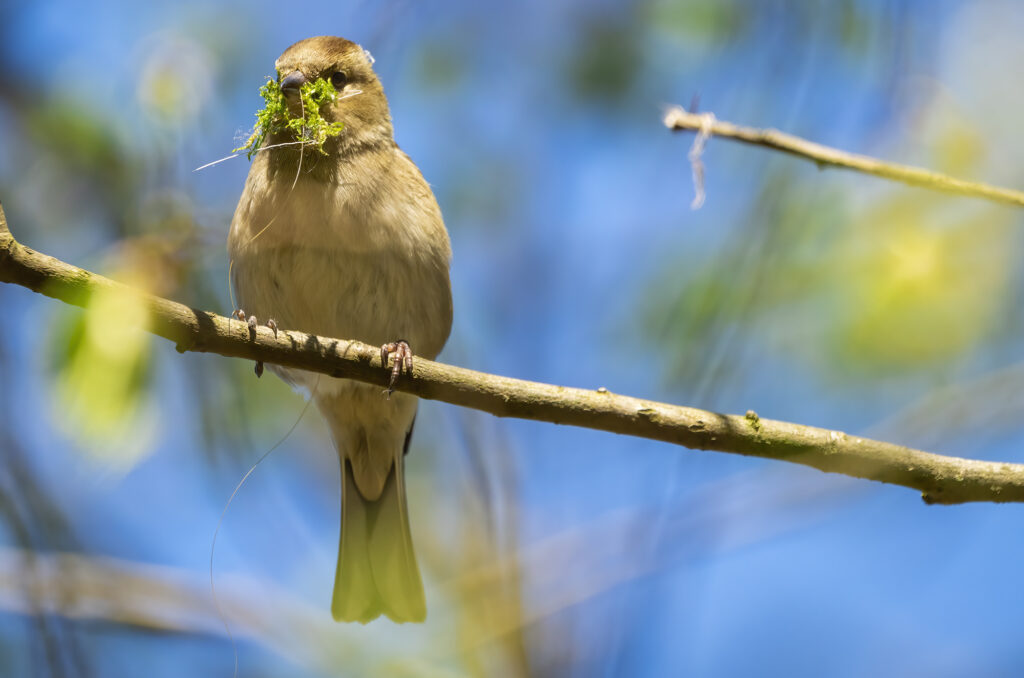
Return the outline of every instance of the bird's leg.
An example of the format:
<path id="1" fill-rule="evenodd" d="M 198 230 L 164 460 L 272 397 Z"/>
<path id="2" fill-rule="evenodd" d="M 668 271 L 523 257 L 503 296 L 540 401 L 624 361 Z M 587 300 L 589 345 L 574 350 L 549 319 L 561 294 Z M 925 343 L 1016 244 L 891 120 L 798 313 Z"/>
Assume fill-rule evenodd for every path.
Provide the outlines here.
<path id="1" fill-rule="evenodd" d="M 386 392 L 389 396 L 393 391 L 399 377 L 404 370 L 407 374 L 411 375 L 413 371 L 413 354 L 408 343 L 404 340 L 385 344 L 381 347 L 381 356 L 382 364 L 386 369 L 389 357 L 393 352 L 394 356 L 394 361 L 391 371 L 389 386 Z"/>

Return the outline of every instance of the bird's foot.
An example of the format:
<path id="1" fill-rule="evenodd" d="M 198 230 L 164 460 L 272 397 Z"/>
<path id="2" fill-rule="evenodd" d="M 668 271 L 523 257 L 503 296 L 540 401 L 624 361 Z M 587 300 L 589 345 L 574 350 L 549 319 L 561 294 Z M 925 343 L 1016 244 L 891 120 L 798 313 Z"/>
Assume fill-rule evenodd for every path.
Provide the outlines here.
<path id="1" fill-rule="evenodd" d="M 250 331 L 251 338 L 255 338 L 256 329 L 259 324 L 256 315 L 247 315 L 243 309 L 238 309 L 232 312 L 231 317 L 237 319 L 246 323 Z M 278 332 L 278 327 L 276 322 L 272 317 L 265 322 L 265 326 L 272 330 L 276 338 Z"/>
<path id="2" fill-rule="evenodd" d="M 250 339 L 255 339 L 258 325 L 257 317 L 254 315 L 247 316 L 243 309 L 236 309 L 231 315 L 235 318 L 246 323 L 249 329 Z M 255 368 L 255 373 L 257 378 L 261 377 L 264 371 L 264 365 L 262 361 L 256 361 Z M 266 326 L 271 329 L 276 337 L 278 333 L 278 326 L 273 318 L 267 320 Z"/>
<path id="3" fill-rule="evenodd" d="M 389 396 L 392 393 L 399 377 L 404 370 L 407 374 L 411 375 L 413 371 L 413 354 L 408 343 L 404 339 L 399 341 L 385 344 L 381 347 L 381 357 L 382 365 L 387 368 L 389 356 L 394 353 L 394 362 L 391 368 L 391 374 L 388 388 L 385 393 Z"/>
<path id="4" fill-rule="evenodd" d="M 250 334 L 250 338 L 254 339 L 258 322 L 257 317 L 254 315 L 247 316 L 246 312 L 242 309 L 237 309 L 232 314 L 233 317 L 247 324 Z"/>

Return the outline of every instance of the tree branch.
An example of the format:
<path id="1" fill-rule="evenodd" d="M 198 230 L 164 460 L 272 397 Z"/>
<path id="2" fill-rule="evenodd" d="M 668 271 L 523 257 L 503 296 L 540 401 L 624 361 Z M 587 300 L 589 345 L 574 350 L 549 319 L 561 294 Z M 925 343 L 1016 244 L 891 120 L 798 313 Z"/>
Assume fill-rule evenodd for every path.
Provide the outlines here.
<path id="1" fill-rule="evenodd" d="M 224 636 L 226 628 L 210 598 L 210 584 L 200 572 L 128 561 L 86 553 L 39 552 L 0 547 L 0 611 L 6 614 L 58 614 L 70 619 L 101 622 L 153 632 Z M 337 632 L 337 626 L 323 610 L 295 598 L 268 581 L 230 574 L 217 578 L 223 614 L 229 620 L 231 632 L 241 638 L 254 639 L 288 659 L 308 665 L 329 665 L 332 654 L 342 650 L 354 660 L 362 661 L 380 651 L 373 645 L 346 642 Z"/>
<path id="2" fill-rule="evenodd" d="M 977 501 L 1024 502 L 1024 465 L 947 457 L 825 429 L 759 418 L 753 411 L 743 416 L 721 414 L 614 394 L 602 388 L 594 390 L 565 387 L 502 377 L 417 358 L 413 376 L 400 379 L 397 390 L 497 415 L 571 425 L 663 441 L 697 449 L 713 450 L 798 463 L 821 470 L 918 489 L 928 503 L 952 504 Z M 0 282 L 14 283 L 70 304 L 86 306 L 89 294 L 102 290 L 118 290 L 139 299 L 149 311 L 148 331 L 174 342 L 179 352 L 195 351 L 266 362 L 386 386 L 389 374 L 381 365 L 379 348 L 361 343 L 282 330 L 277 333 L 263 326 L 251 332 L 245 323 L 144 293 L 22 246 L 10 234 L 0 205 Z"/>
<path id="3" fill-rule="evenodd" d="M 886 162 L 867 156 L 850 153 L 805 140 L 773 129 L 763 129 L 744 127 L 717 120 L 708 113 L 700 114 L 688 112 L 677 106 L 669 109 L 662 120 L 671 131 L 687 130 L 719 136 L 788 153 L 817 163 L 820 168 L 831 166 L 853 170 L 910 185 L 947 193 L 979 198 L 1024 208 L 1024 192 L 960 179 L 921 168 Z"/>

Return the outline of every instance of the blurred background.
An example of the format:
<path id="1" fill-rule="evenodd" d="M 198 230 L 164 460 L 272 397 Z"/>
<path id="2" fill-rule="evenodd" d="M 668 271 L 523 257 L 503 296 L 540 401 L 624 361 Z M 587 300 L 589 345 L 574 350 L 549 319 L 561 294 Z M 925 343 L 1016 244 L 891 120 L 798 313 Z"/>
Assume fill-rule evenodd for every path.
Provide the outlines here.
<path id="1" fill-rule="evenodd" d="M 694 212 L 688 135 L 669 133 L 660 122 L 664 105 L 694 102 L 725 121 L 784 130 L 832 146 L 1016 188 L 1023 188 L 1024 6 L 1020 2 L 646 0 L 497 3 L 453 2 L 103 2 L 91 6 L 59 1 L 0 4 L 0 194 L 14 236 L 33 248 L 196 307 L 229 313 L 225 235 L 249 165 L 243 156 L 194 173 L 241 143 L 262 103 L 257 91 L 287 45 L 314 34 L 341 34 L 370 49 L 392 106 L 397 139 L 431 181 L 452 235 L 455 326 L 442 361 L 506 375 L 816 425 L 964 457 L 1024 462 L 1023 212 L 978 200 L 946 197 L 712 138 L 705 152 L 707 202 Z M 14 286 L 0 286 L 0 674 L 7 676 L 231 676 L 233 645 L 213 607 L 209 578 L 212 536 L 228 497 L 248 468 L 299 422 L 238 493 L 220 527 L 214 562 L 216 592 L 235 638 L 243 676 L 1019 676 L 1024 670 L 1021 505 L 925 506 L 913 491 L 793 466 L 534 422 L 508 421 L 434 402 L 422 403 L 408 469 L 414 538 L 426 581 L 429 615 L 424 625 L 337 625 L 329 617 L 339 511 L 337 463 L 317 414 L 271 374 L 257 381 L 250 362 L 186 353 L 125 325 L 138 310 L 122 299 L 94 298 L 88 314 Z"/>

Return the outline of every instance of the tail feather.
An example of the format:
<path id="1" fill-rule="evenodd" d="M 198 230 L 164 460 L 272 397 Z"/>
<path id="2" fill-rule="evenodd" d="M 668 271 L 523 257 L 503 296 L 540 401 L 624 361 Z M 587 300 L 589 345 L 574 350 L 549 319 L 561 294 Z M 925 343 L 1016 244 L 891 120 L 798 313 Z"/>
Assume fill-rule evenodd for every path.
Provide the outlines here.
<path id="1" fill-rule="evenodd" d="M 348 459 L 342 459 L 342 508 L 339 552 L 331 614 L 337 621 L 357 621 L 364 624 L 383 614 L 396 622 L 420 622 L 425 619 L 426 611 L 423 589 L 412 543 L 406 506 L 403 476 L 404 459 L 400 455 L 391 468 L 380 496 L 374 501 L 365 500 L 356 485 Z"/>

